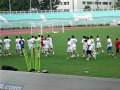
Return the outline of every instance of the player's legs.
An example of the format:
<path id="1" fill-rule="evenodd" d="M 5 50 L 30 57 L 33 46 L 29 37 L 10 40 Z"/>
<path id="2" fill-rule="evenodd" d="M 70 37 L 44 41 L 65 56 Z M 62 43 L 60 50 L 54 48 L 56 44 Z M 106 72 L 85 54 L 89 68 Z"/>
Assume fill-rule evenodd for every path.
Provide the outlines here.
<path id="1" fill-rule="evenodd" d="M 79 55 L 76 50 L 76 47 L 73 47 L 73 55 L 74 53 L 75 57 L 79 57 Z"/>
<path id="2" fill-rule="evenodd" d="M 120 54 L 120 53 L 119 49 L 116 49 L 116 53 L 114 58 L 117 58 L 118 54 Z"/>
<path id="3" fill-rule="evenodd" d="M 6 55 L 10 55 L 10 46 L 8 44 L 6 47 Z"/>
<path id="4" fill-rule="evenodd" d="M 49 54 L 49 50 L 48 49 L 50 48 L 44 48 L 45 54 L 45 56 L 48 56 Z"/>

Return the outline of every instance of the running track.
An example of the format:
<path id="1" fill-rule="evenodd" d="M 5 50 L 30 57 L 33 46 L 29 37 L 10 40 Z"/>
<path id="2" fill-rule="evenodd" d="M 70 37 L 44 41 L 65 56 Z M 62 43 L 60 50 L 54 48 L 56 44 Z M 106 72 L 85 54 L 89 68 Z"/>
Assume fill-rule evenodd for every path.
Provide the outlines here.
<path id="1" fill-rule="evenodd" d="M 31 34 L 31 30 L 29 29 L 12 29 L 14 30 L 10 29 L 8 30 L 0 30 L 0 36 L 9 36 L 18 35 L 27 34 Z M 82 28 L 120 28 L 118 25 L 118 27 L 104 26 L 87 26 L 85 27 L 65 27 L 65 30 L 80 30 Z M 51 32 L 51 28 L 44 28 L 43 30 L 43 34 L 45 32 Z M 34 28 L 33 33 L 40 33 L 40 29 L 35 29 Z M 55 33 L 56 32 L 62 29 L 63 28 L 54 28 Z"/>

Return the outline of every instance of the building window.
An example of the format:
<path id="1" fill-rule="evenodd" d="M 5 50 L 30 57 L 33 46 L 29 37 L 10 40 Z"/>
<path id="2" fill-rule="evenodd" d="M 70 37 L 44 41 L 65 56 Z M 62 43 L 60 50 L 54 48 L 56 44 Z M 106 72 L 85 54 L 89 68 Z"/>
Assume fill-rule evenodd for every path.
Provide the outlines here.
<path id="1" fill-rule="evenodd" d="M 69 12 L 69 9 L 64 9 L 64 12 Z"/>
<path id="2" fill-rule="evenodd" d="M 84 1 L 81 3 L 86 4 L 86 2 Z"/>
<path id="3" fill-rule="evenodd" d="M 111 3 L 113 2 L 109 2 L 109 5 L 113 4 Z"/>
<path id="4" fill-rule="evenodd" d="M 103 2 L 103 5 L 108 5 L 108 2 Z"/>
<path id="5" fill-rule="evenodd" d="M 62 5 L 64 3 L 60 2 L 59 5 Z"/>
<path id="6" fill-rule="evenodd" d="M 101 5 L 101 2 L 95 2 L 95 4 Z"/>
<path id="7" fill-rule="evenodd" d="M 69 5 L 69 2 L 64 2 L 64 5 Z"/>
<path id="8" fill-rule="evenodd" d="M 87 2 L 87 4 L 93 4 L 93 2 L 89 2 L 91 1 Z"/>

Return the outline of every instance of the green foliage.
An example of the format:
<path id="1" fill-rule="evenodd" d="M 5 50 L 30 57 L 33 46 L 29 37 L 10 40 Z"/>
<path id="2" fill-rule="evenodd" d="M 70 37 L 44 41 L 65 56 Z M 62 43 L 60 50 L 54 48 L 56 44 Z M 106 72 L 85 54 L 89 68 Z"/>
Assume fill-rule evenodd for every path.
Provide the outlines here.
<path id="1" fill-rule="evenodd" d="M 85 6 L 85 9 L 90 10 L 92 8 L 89 6 Z"/>
<path id="2" fill-rule="evenodd" d="M 40 1 L 40 9 L 43 10 L 50 10 L 51 9 L 50 6 L 50 0 L 44 0 Z M 58 0 L 51 0 L 51 2 L 52 10 L 56 10 L 58 6 L 57 5 L 61 2 Z"/>
<path id="3" fill-rule="evenodd" d="M 118 0 L 118 1 L 115 6 L 115 8 L 120 7 L 120 0 Z"/>
<path id="4" fill-rule="evenodd" d="M 14 11 L 26 11 L 30 10 L 30 0 L 10 0 L 11 6 L 11 10 Z M 40 2 L 37 0 L 31 0 L 31 8 L 34 8 L 38 10 L 40 9 L 41 10 L 50 10 L 50 0 L 41 0 Z M 0 0 L 0 11 L 9 11 L 9 0 Z M 57 5 L 61 2 L 58 0 L 51 0 L 51 2 L 52 10 L 56 10 L 58 6 Z"/>

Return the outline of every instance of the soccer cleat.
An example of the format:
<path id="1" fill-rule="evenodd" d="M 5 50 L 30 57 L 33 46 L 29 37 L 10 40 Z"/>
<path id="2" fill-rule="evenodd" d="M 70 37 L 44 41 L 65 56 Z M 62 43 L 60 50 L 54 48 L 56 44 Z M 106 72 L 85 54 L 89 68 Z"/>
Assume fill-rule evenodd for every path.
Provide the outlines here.
<path id="1" fill-rule="evenodd" d="M 99 52 L 96 52 L 96 54 L 99 54 Z"/>
<path id="2" fill-rule="evenodd" d="M 53 54 L 54 55 L 55 55 L 54 51 Z"/>
<path id="3" fill-rule="evenodd" d="M 85 55 L 81 56 L 84 57 L 85 57 Z"/>
<path id="4" fill-rule="evenodd" d="M 114 56 L 114 54 L 111 55 Z"/>
<path id="5" fill-rule="evenodd" d="M 79 57 L 79 54 L 77 54 L 77 57 Z"/>
<path id="6" fill-rule="evenodd" d="M 9 55 L 11 55 L 10 52 Z"/>
<path id="7" fill-rule="evenodd" d="M 76 56 L 74 55 L 71 56 L 72 58 Z"/>
<path id="8" fill-rule="evenodd" d="M 104 51 L 105 50 L 102 50 L 102 54 Z"/>
<path id="9" fill-rule="evenodd" d="M 90 58 L 87 58 L 87 62 L 89 59 Z"/>

